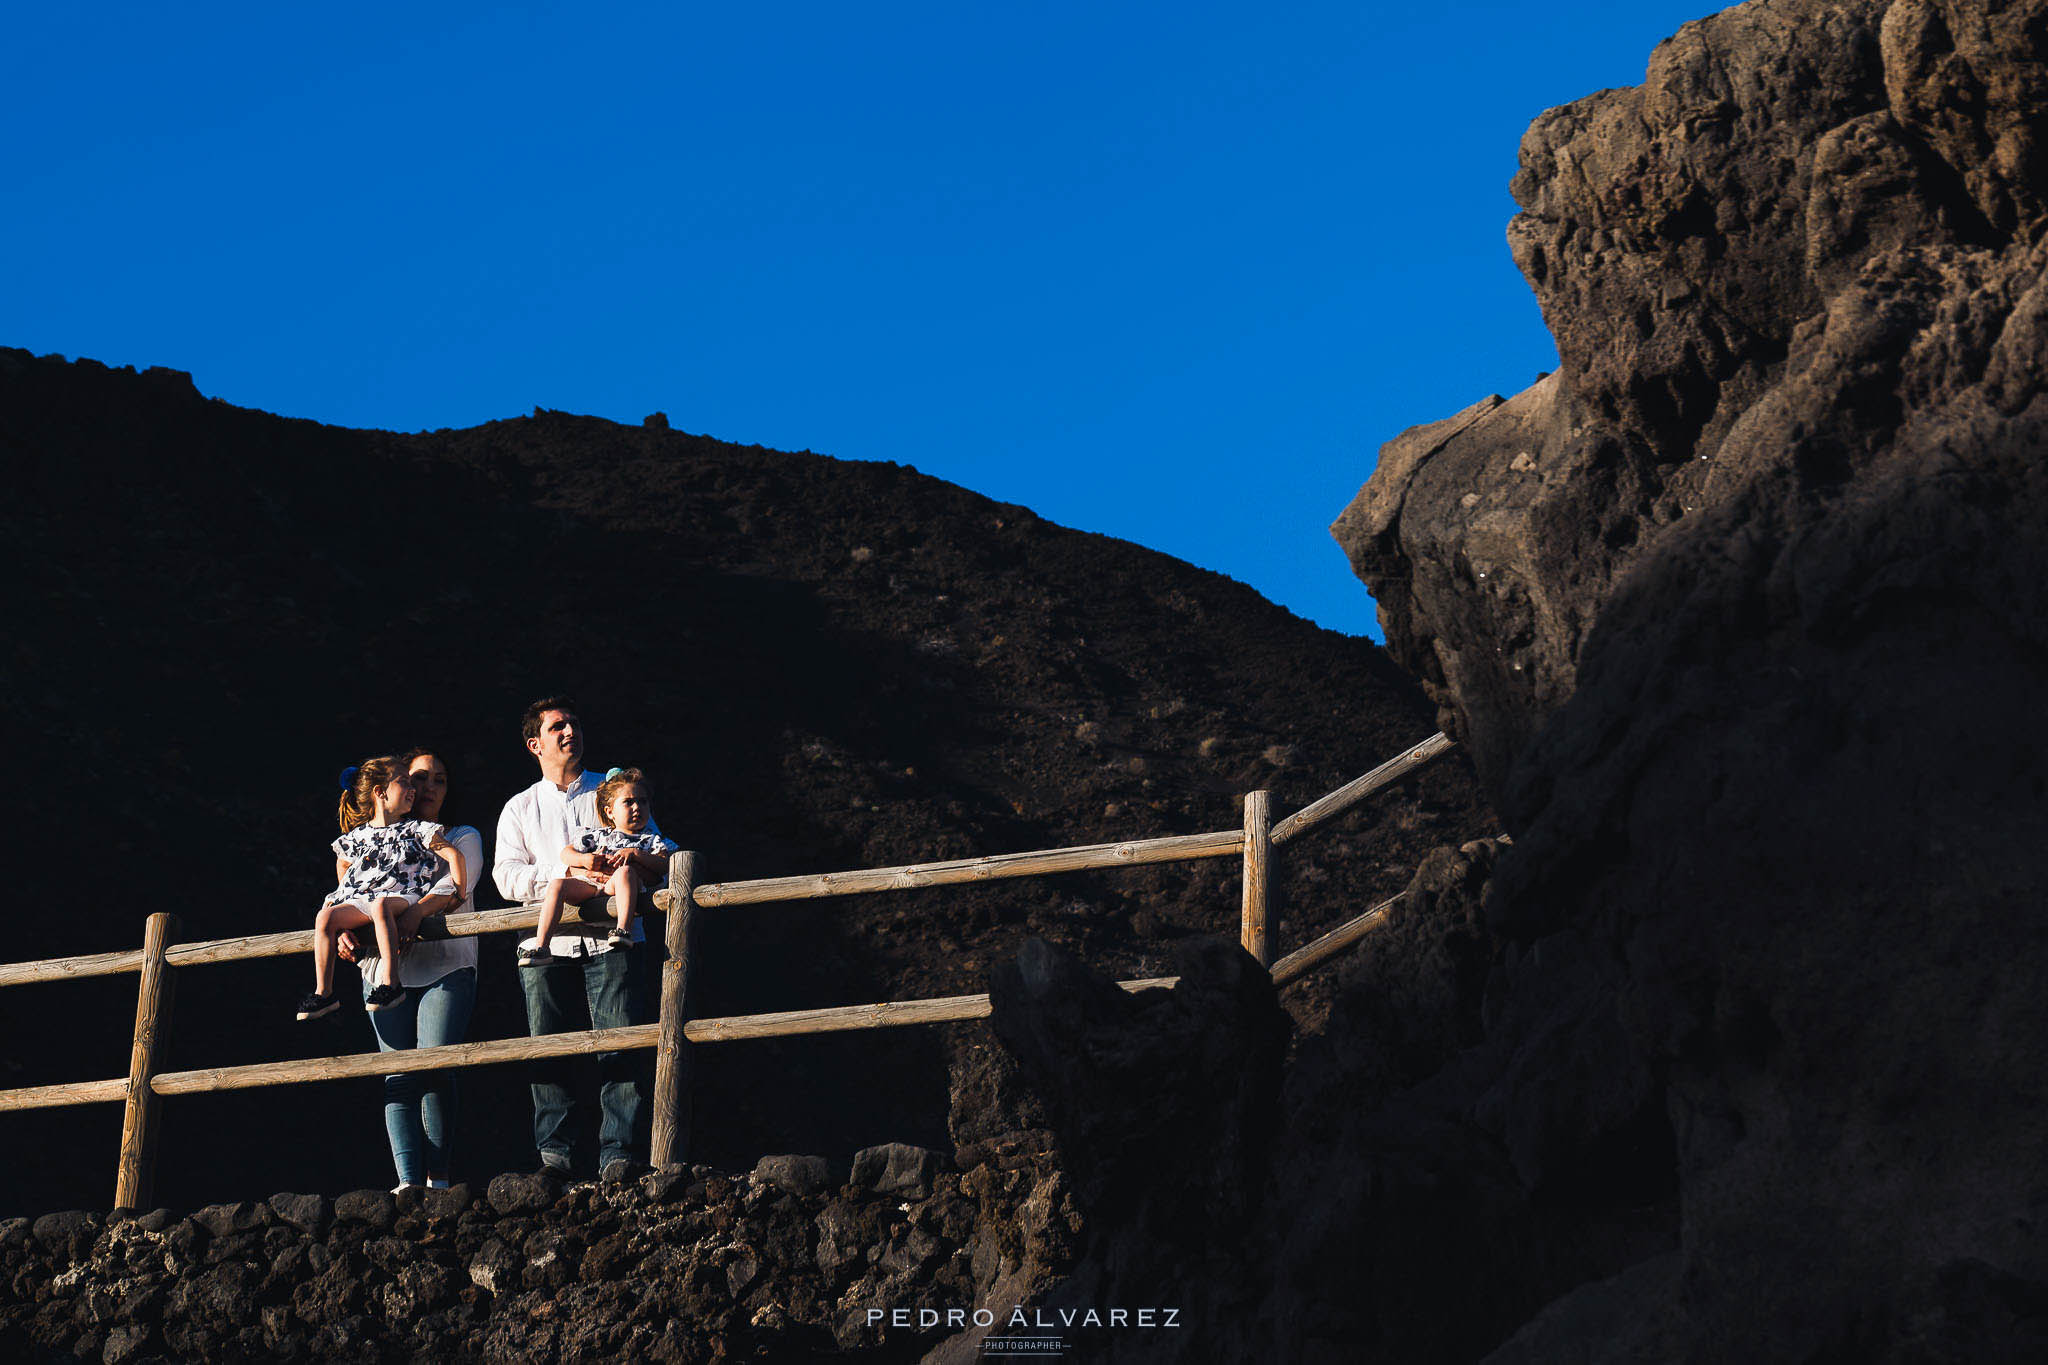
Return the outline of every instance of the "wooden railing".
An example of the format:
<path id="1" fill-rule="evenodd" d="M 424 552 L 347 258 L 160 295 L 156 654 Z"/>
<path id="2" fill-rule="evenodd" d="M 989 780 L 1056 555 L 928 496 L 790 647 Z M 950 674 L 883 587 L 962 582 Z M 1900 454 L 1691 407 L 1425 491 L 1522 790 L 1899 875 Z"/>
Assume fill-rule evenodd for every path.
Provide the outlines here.
<path id="1" fill-rule="evenodd" d="M 174 945 L 179 921 L 169 912 L 149 915 L 142 949 L 0 966 L 0 987 L 139 971 L 136 1023 L 128 1076 L 0 1091 L 0 1112 L 123 1100 L 124 1116 L 114 1207 L 136 1209 L 150 1203 L 160 1097 L 648 1048 L 657 1052 L 651 1158 L 659 1165 L 678 1159 L 689 1121 L 688 1045 L 978 1019 L 992 1013 L 987 994 L 712 1018 L 691 1017 L 694 932 L 700 910 L 1233 856 L 1243 859 L 1240 937 L 1244 947 L 1283 987 L 1351 948 L 1385 919 L 1391 899 L 1274 962 L 1270 956 L 1267 912 L 1273 850 L 1453 749 L 1441 732 L 1273 825 L 1268 791 L 1246 793 L 1242 829 L 875 869 L 697 885 L 694 851 L 672 857 L 668 887 L 651 898 L 667 918 L 658 1023 L 411 1049 L 166 1072 L 157 1069 L 170 1019 L 177 968 L 311 952 L 312 930 Z M 451 936 L 470 936 L 530 928 L 538 922 L 537 905 L 448 917 Z M 1177 977 L 1121 981 L 1129 992 L 1173 986 Z"/>

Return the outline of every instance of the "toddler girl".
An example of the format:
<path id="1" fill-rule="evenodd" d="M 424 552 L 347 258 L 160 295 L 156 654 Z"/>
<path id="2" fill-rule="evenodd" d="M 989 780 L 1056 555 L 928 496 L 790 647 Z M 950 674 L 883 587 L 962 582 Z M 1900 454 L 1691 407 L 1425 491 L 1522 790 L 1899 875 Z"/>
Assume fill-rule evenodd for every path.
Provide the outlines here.
<path id="1" fill-rule="evenodd" d="M 462 854 L 446 840 L 442 825 L 405 819 L 415 799 L 411 776 L 395 758 L 378 756 L 345 773 L 339 808 L 340 837 L 332 843 L 339 886 L 325 900 L 315 920 L 315 989 L 298 1004 L 297 1019 L 319 1018 L 339 1007 L 331 986 L 340 935 L 348 931 L 373 926 L 379 954 L 378 983 L 364 999 L 367 1010 L 377 1011 L 402 1002 L 407 992 L 396 984 L 396 926 L 401 916 L 428 894 L 462 887 L 466 870 Z"/>
<path id="2" fill-rule="evenodd" d="M 659 886 L 667 874 L 668 860 L 678 846 L 653 830 L 648 784 L 638 768 L 613 768 L 596 793 L 595 807 L 600 826 L 580 828 L 558 855 L 565 867 L 593 874 L 587 877 L 567 876 L 550 882 L 533 941 L 521 949 L 517 960 L 522 967 L 545 965 L 551 957 L 548 945 L 558 923 L 563 901 L 580 904 L 608 889 L 615 899 L 616 924 L 606 938 L 610 947 L 631 945 L 638 894 L 643 886 Z"/>

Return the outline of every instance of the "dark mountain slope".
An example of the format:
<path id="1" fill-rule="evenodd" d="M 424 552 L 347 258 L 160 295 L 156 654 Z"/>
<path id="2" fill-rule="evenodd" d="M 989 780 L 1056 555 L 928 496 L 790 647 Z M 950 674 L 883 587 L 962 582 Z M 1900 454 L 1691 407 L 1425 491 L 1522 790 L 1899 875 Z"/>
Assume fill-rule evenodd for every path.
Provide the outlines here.
<path id="1" fill-rule="evenodd" d="M 449 816 L 491 831 L 500 802 L 535 776 L 515 730 L 522 704 L 553 690 L 580 698 L 597 766 L 634 762 L 654 776 L 657 818 L 724 880 L 1236 826 L 1240 792 L 1267 785 L 1284 813 L 1429 733 L 1429 708 L 1370 643 L 1317 630 L 1234 582 L 1117 540 L 1075 532 L 895 465 L 849 463 L 555 413 L 411 437 L 290 421 L 204 399 L 174 371 L 131 372 L 0 351 L 0 452 L 19 473 L 0 530 L 13 597 L 5 659 L 29 780 L 10 791 L 11 827 L 49 829 L 36 913 L 19 917 L 6 955 L 13 960 L 135 947 L 147 911 L 177 910 L 191 939 L 304 926 L 328 883 L 334 772 L 370 752 L 437 744 L 455 774 Z M 706 947 L 706 1011 L 728 1013 L 983 990 L 990 965 L 1038 933 L 1119 974 L 1159 970 L 1176 942 L 1235 925 L 1235 863 L 1218 863 L 736 912 L 714 921 Z M 703 1050 L 694 1156 L 736 1166 L 776 1149 L 844 1153 L 875 1140 L 973 1143 L 1026 1124 L 984 1028 L 962 1027 Z M 374 1086 L 365 1082 L 169 1103 L 158 1195 L 167 1204 L 388 1181 Z M 1283 863 L 1279 936 L 1290 947 L 1402 886 L 1429 845 L 1485 833 L 1489 823 L 1462 768 L 1446 763 Z M 309 971 L 297 960 L 186 972 L 171 1038 L 174 1068 L 359 1050 L 369 1035 L 351 1009 L 334 1028 L 292 1026 L 286 1007 Z M 5 1085 L 111 1076 L 125 1071 L 134 979 L 0 991 Z M 111 1108 L 8 1116 L 9 1147 L 49 1154 L 44 1169 L 0 1175 L 0 1210 L 105 1205 L 118 1120 Z M 462 1168 L 474 1176 L 528 1164 L 526 1100 L 516 1070 L 474 1072 L 465 1097 Z M 476 1037 L 523 1032 L 506 940 L 486 940 Z M 1328 988 L 1310 981 L 1286 999 L 1312 1025 Z"/>

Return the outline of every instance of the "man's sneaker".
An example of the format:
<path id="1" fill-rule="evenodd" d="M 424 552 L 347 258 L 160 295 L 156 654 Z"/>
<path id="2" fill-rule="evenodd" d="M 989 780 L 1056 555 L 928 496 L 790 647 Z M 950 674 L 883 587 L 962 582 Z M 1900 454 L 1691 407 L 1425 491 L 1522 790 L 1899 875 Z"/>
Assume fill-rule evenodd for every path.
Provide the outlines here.
<path id="1" fill-rule="evenodd" d="M 518 949 L 517 964 L 521 968 L 545 966 L 552 961 L 553 955 L 547 948 L 535 946 Z"/>
<path id="2" fill-rule="evenodd" d="M 405 1000 L 407 992 L 403 987 L 393 984 L 376 986 L 365 998 L 365 1008 L 370 1011 L 377 1011 L 398 1005 Z"/>
<path id="3" fill-rule="evenodd" d="M 298 1003 L 296 1017 L 300 1022 L 321 1017 L 339 1008 L 338 996 L 309 993 L 302 997 Z"/>
<path id="4" fill-rule="evenodd" d="M 606 1163 L 602 1168 L 601 1175 L 602 1180 L 609 1183 L 620 1183 L 633 1179 L 651 1169 L 629 1158 L 617 1157 Z"/>

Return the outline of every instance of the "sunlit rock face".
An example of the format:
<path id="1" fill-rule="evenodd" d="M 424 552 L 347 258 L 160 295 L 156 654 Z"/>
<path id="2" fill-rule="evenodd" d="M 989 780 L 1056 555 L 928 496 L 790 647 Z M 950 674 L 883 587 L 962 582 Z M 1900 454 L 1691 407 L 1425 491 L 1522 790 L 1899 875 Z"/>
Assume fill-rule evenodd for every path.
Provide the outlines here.
<path id="1" fill-rule="evenodd" d="M 1704 514 L 1755 498 L 1786 505 L 1803 528 L 1871 484 L 1958 442 L 2010 449 L 2039 386 L 2041 233 L 2048 102 L 2040 5 L 1789 2 L 1745 5 L 1687 27 L 1654 51 L 1643 86 L 1597 94 L 1541 116 L 1524 137 L 1509 242 L 1557 341 L 1561 368 L 1512 400 L 1491 399 L 1390 441 L 1372 478 L 1333 529 L 1381 605 L 1391 647 L 1432 689 L 1495 788 L 1538 726 L 1572 692 L 1592 630 L 1620 580 L 1668 541 L 1713 537 Z"/>
<path id="2" fill-rule="evenodd" d="M 1594 95 L 1540 117 L 1524 138 L 1510 243 L 1556 337 L 1561 367 L 1530 389 L 1398 436 L 1335 531 L 1382 606 L 1389 642 L 1465 739 L 1515 841 L 1491 883 L 1488 923 L 1516 942 L 1589 944 L 1645 1079 L 1659 1091 L 1675 1137 L 1682 1249 L 1568 1298 L 1513 1340 L 1504 1358 L 1602 1358 L 1592 1348 L 1700 1358 L 2020 1358 L 2043 1347 L 2038 1305 L 2048 1293 L 2048 1153 L 2041 1141 L 2048 1042 L 2048 729 L 2040 720 L 2048 663 L 2048 4 L 1758 0 L 1685 28 L 1655 51 L 1642 87 Z"/>

